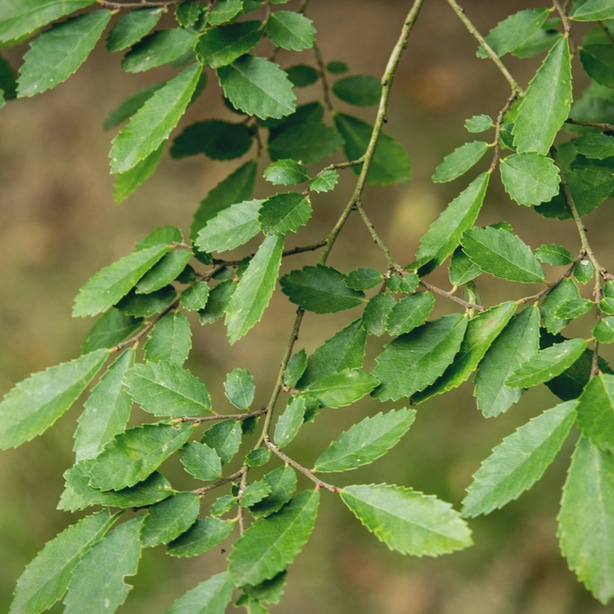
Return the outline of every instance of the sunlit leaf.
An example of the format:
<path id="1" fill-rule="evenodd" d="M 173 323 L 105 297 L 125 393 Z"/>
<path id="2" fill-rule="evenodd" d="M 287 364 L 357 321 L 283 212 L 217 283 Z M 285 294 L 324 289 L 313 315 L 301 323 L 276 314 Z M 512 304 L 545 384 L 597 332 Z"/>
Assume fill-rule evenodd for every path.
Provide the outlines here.
<path id="1" fill-rule="evenodd" d="M 166 612 L 166 614 L 185 614 L 189 612 L 191 614 L 225 614 L 228 606 L 231 600 L 234 589 L 234 585 L 227 572 L 222 572 L 211 577 L 197 586 L 175 601 Z"/>

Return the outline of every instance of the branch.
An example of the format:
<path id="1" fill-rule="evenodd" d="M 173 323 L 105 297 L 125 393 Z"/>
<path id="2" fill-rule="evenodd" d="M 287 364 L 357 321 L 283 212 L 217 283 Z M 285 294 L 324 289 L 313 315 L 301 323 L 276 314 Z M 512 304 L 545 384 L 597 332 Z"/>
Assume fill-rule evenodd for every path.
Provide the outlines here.
<path id="1" fill-rule="evenodd" d="M 421 279 L 419 283 L 428 290 L 433 293 L 438 294 L 462 306 L 467 309 L 471 309 L 482 312 L 486 309 L 484 306 L 466 301 L 458 297 L 451 292 L 444 290 L 433 285 Z"/>
<path id="2" fill-rule="evenodd" d="M 266 407 L 255 411 L 238 414 L 217 414 L 198 417 L 192 417 L 188 416 L 175 419 L 172 422 L 173 425 L 184 423 L 192 423 L 197 424 L 216 421 L 227 420 L 235 420 L 240 421 L 263 415 L 267 411 Z"/>

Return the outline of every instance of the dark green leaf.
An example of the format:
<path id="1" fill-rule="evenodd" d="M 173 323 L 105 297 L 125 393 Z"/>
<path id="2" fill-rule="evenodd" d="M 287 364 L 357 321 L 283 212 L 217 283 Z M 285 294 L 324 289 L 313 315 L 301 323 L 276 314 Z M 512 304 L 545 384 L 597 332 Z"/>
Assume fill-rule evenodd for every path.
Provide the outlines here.
<path id="1" fill-rule="evenodd" d="M 203 281 L 196 281 L 182 293 L 180 301 L 182 307 L 189 311 L 197 311 L 205 308 L 209 298 L 209 288 L 207 283 Z"/>
<path id="2" fill-rule="evenodd" d="M 225 95 L 235 108 L 249 115 L 254 115 L 262 119 L 271 118 L 279 118 L 291 114 L 295 109 L 295 97 L 292 86 L 285 72 L 280 69 L 278 65 L 264 58 L 253 56 L 248 54 L 236 60 L 231 64 L 217 69 L 218 78 Z"/>
<path id="3" fill-rule="evenodd" d="M 174 129 L 187 108 L 201 76 L 202 70 L 199 64 L 193 64 L 180 73 L 155 92 L 139 109 L 132 117 L 130 121 L 119 133 L 114 139 L 110 154 L 111 166 L 111 173 L 124 173 L 135 166 L 157 149 L 164 142 L 168 139 L 170 132 Z"/>
<path id="4" fill-rule="evenodd" d="M 332 313 L 358 306 L 364 302 L 364 293 L 353 290 L 344 283 L 344 275 L 332 267 L 317 265 L 316 267 L 308 266 L 284 276 L 280 281 L 283 292 L 289 297 L 290 301 L 309 311 L 317 313 Z"/>
<path id="5" fill-rule="evenodd" d="M 596 82 L 602 85 L 610 88 L 614 87 L 614 77 L 612 74 L 614 67 L 614 50 L 609 42 L 602 44 L 585 44 L 580 47 L 580 59 L 587 74 Z"/>
<path id="6" fill-rule="evenodd" d="M 225 312 L 229 301 L 237 286 L 236 282 L 232 281 L 227 281 L 217 284 L 211 291 L 206 306 L 199 313 L 199 317 L 201 324 L 210 324 L 218 320 Z"/>
<path id="7" fill-rule="evenodd" d="M 118 126 L 129 118 L 158 90 L 164 85 L 164 82 L 154 84 L 144 87 L 136 92 L 117 106 L 107 117 L 103 123 L 103 130 L 110 130 Z M 161 146 L 152 156 L 158 151 L 162 152 L 164 148 Z"/>
<path id="8" fill-rule="evenodd" d="M 305 350 L 301 349 L 291 357 L 286 367 L 283 380 L 284 384 L 289 387 L 293 387 L 304 373 L 307 366 L 307 355 Z"/>
<path id="9" fill-rule="evenodd" d="M 271 452 L 268 448 L 261 447 L 251 450 L 245 457 L 245 464 L 249 467 L 257 467 L 261 466 L 265 464 L 270 460 Z"/>
<path id="10" fill-rule="evenodd" d="M 387 293 L 379 293 L 369 300 L 362 314 L 362 325 L 369 335 L 379 336 L 387 332 L 387 324 L 389 315 L 391 311 L 397 303 L 393 297 Z"/>
<path id="11" fill-rule="evenodd" d="M 206 481 L 211 481 L 221 477 L 222 467 L 221 459 L 215 450 L 203 443 L 191 441 L 184 446 L 181 451 L 181 461 L 187 472 L 199 480 Z"/>
<path id="12" fill-rule="evenodd" d="M 162 313 L 173 306 L 176 302 L 177 294 L 175 289 L 171 284 L 166 286 L 149 294 L 138 294 L 133 290 L 117 303 L 117 308 L 129 315 L 138 317 L 149 318 Z"/>
<path id="13" fill-rule="evenodd" d="M 415 410 L 399 409 L 365 418 L 340 435 L 315 461 L 313 470 L 317 472 L 333 472 L 350 470 L 372 462 L 385 454 L 398 443 L 401 438 L 408 430 L 414 421 L 416 414 Z"/>
<path id="14" fill-rule="evenodd" d="M 567 558 L 570 568 L 601 603 L 605 605 L 614 595 L 614 585 L 612 581 L 612 571 L 614 567 L 614 552 L 610 545 L 614 539 L 614 522 L 611 511 L 614 504 L 614 458 L 610 452 L 600 450 L 588 440 L 581 438 L 574 453 L 563 493 L 558 521 L 559 525 L 557 533 L 562 554 Z"/>
<path id="15" fill-rule="evenodd" d="M 311 66 L 302 64 L 289 67 L 286 71 L 291 82 L 297 87 L 305 87 L 314 83 L 318 80 L 319 76 L 318 71 Z"/>
<path id="16" fill-rule="evenodd" d="M 155 423 L 132 428 L 118 435 L 106 446 L 104 450 L 97 458 L 92 468 L 92 474 L 91 485 L 101 490 L 119 490 L 132 486 L 144 480 L 156 470 L 164 460 L 171 456 L 187 441 L 194 429 L 194 424 L 185 423 L 175 426 L 162 423 Z"/>
<path id="17" fill-rule="evenodd" d="M 120 173 L 116 175 L 114 185 L 114 201 L 117 205 L 124 200 L 152 175 L 156 169 L 163 155 L 165 143 L 162 143 L 157 149 L 126 172 Z"/>
<path id="18" fill-rule="evenodd" d="M 224 384 L 225 394 L 228 399 L 233 405 L 239 409 L 247 410 L 254 400 L 255 388 L 254 379 L 250 372 L 245 369 L 236 368 L 228 374 Z"/>
<path id="19" fill-rule="evenodd" d="M 236 586 L 255 585 L 273 577 L 293 561 L 305 545 L 314 526 L 319 502 L 319 490 L 304 491 L 295 497 L 279 511 L 258 521 L 248 528 L 235 544 L 232 552 L 229 557 L 229 573 Z"/>
<path id="20" fill-rule="evenodd" d="M 217 518 L 210 517 L 203 519 L 198 519 L 187 531 L 171 542 L 168 546 L 167 553 L 172 556 L 180 558 L 190 557 L 199 555 L 213 548 L 223 541 L 232 531 L 235 525 L 235 522 L 221 520 Z"/>
<path id="21" fill-rule="evenodd" d="M 279 467 L 265 475 L 263 479 L 271 488 L 270 494 L 261 501 L 250 508 L 250 513 L 256 518 L 266 517 L 278 511 L 290 500 L 296 489 L 297 483 L 296 473 L 292 467 L 288 466 Z"/>
<path id="22" fill-rule="evenodd" d="M 384 185 L 407 182 L 411 175 L 411 166 L 409 158 L 401 145 L 392 137 L 382 132 L 379 136 L 373 155 L 367 175 L 367 183 L 375 185 Z M 344 141 L 344 150 L 348 161 L 354 161 L 360 159 L 366 152 L 373 130 L 373 126 L 355 117 L 340 113 L 337 113 L 334 118 L 335 124 Z M 361 165 L 352 167 L 356 173 L 360 172 Z"/>
<path id="23" fill-rule="evenodd" d="M 473 517 L 488 513 L 519 497 L 525 491 L 530 489 L 552 463 L 568 435 L 575 418 L 576 401 L 568 401 L 544 412 L 521 427 L 513 434 L 505 438 L 482 463 L 480 469 L 474 474 L 472 483 L 467 490 L 467 495 L 463 501 L 463 517 Z"/>
<path id="24" fill-rule="evenodd" d="M 383 281 L 383 277 L 380 272 L 368 267 L 363 267 L 352 271 L 345 276 L 345 282 L 347 286 L 355 290 L 367 290 L 377 285 Z"/>
<path id="25" fill-rule="evenodd" d="M 573 255 L 564 247 L 560 245 L 552 243 L 553 244 L 544 244 L 538 247 L 535 251 L 535 255 L 541 262 L 555 266 L 562 266 L 571 264 L 573 261 Z"/>
<path id="26" fill-rule="evenodd" d="M 594 273 L 594 269 L 593 265 L 590 260 L 586 258 L 576 263 L 573 272 L 573 276 L 579 283 L 586 284 L 593 277 Z"/>
<path id="27" fill-rule="evenodd" d="M 149 338 L 144 346 L 145 358 L 148 362 L 173 362 L 180 366 L 184 363 L 188 356 L 191 346 L 191 329 L 186 317 L 181 312 L 170 312 L 157 322 L 149 334 Z"/>
<path id="28" fill-rule="evenodd" d="M 344 141 L 335 129 L 318 120 L 294 123 L 286 128 L 281 128 L 271 133 L 268 143 L 268 149 L 271 159 L 276 160 L 293 158 L 306 164 L 320 161 L 330 156 L 341 147 Z M 326 184 L 327 189 L 332 189 L 329 180 Z"/>
<path id="29" fill-rule="evenodd" d="M 36 373 L 15 385 L 5 396 L 0 404 L 0 450 L 20 445 L 45 431 L 62 415 L 68 410 L 93 379 L 108 357 L 108 350 L 99 349 L 71 361 L 50 368 L 45 371 Z"/>
<path id="30" fill-rule="evenodd" d="M 141 542 L 144 547 L 152 547 L 170 542 L 189 529 L 196 521 L 200 508 L 200 498 L 195 492 L 180 492 L 150 507 L 148 512 L 144 519 L 141 535 Z"/>
<path id="31" fill-rule="evenodd" d="M 341 499 L 363 524 L 392 550 L 416 556 L 434 556 L 469 547 L 472 543 L 470 530 L 454 509 L 448 504 L 432 496 L 398 486 L 384 484 L 347 486 L 341 492 Z"/>
<path id="32" fill-rule="evenodd" d="M 130 11 L 124 14 L 118 21 L 109 33 L 106 44 L 107 51 L 112 52 L 120 51 L 129 47 L 136 43 L 155 27 L 164 12 L 163 7 L 154 7 L 152 8 L 144 8 Z"/>
<path id="33" fill-rule="evenodd" d="M 271 493 L 271 488 L 269 484 L 264 481 L 258 481 L 247 485 L 242 492 L 239 503 L 243 507 L 250 507 L 262 501 L 265 497 Z M 259 449 L 270 453 L 270 451 L 263 448 Z M 256 450 L 251 451 L 256 453 Z M 250 464 L 249 466 L 255 466 Z"/>
<path id="34" fill-rule="evenodd" d="M 221 459 L 223 464 L 229 462 L 238 451 L 241 443 L 242 436 L 240 423 L 232 420 L 224 420 L 219 422 L 206 431 L 200 441 L 215 450 Z"/>
<path id="35" fill-rule="evenodd" d="M 232 581 L 227 573 L 223 572 L 215 575 L 200 584 L 175 601 L 165 614 L 185 614 L 189 612 L 191 614 L 225 614 L 232 597 L 234 586 Z M 215 8 L 218 9 L 224 5 L 220 4 Z"/>
<path id="36" fill-rule="evenodd" d="M 492 227 L 482 228 L 477 227 L 465 232 L 462 237 L 462 245 L 467 256 L 484 271 L 496 277 L 522 283 L 538 283 L 544 280 L 545 274 L 540 264 L 527 245 L 516 235 L 505 229 Z"/>
<path id="37" fill-rule="evenodd" d="M 163 256 L 137 283 L 134 290 L 138 294 L 148 294 L 154 292 L 163 288 L 175 280 L 183 271 L 192 257 L 192 253 L 188 250 L 184 249 L 171 249 L 171 251 Z"/>
<path id="38" fill-rule="evenodd" d="M 294 192 L 288 192 L 274 195 L 265 200 L 259 212 L 258 220 L 264 234 L 269 235 L 284 235 L 296 232 L 306 224 L 311 217 L 312 211 L 311 204 L 308 196 Z"/>
<path id="39" fill-rule="evenodd" d="M 25 54 L 18 81 L 18 97 L 29 97 L 54 87 L 65 80 L 76 71 L 87 58 L 101 36 L 112 15 L 110 10 L 97 10 L 90 13 L 71 18 L 54 26 L 43 33 L 31 43 L 29 51 Z"/>
<path id="40" fill-rule="evenodd" d="M 463 248 L 458 247 L 451 256 L 448 272 L 449 279 L 451 284 L 456 287 L 468 284 L 480 275 L 482 274 L 482 270 L 469 259 L 462 249 Z"/>
<path id="41" fill-rule="evenodd" d="M 483 141 L 475 141 L 466 143 L 456 149 L 450 154 L 445 157 L 442 163 L 438 165 L 433 176 L 433 182 L 449 182 L 461 176 L 473 167 L 485 154 L 491 145 Z"/>
<path id="42" fill-rule="evenodd" d="M 614 136 L 609 135 L 602 133 L 591 133 L 582 136 L 572 142 L 577 152 L 589 158 L 601 160 L 614 156 Z"/>
<path id="43" fill-rule="evenodd" d="M 64 595 L 74 569 L 87 551 L 105 535 L 116 519 L 107 512 L 103 511 L 83 518 L 60 533 L 46 544 L 45 546 L 28 565 L 17 582 L 13 601 L 9 610 L 11 614 L 42 612 L 48 609 Z"/>
<path id="44" fill-rule="evenodd" d="M 382 89 L 380 80 L 375 77 L 368 75 L 352 75 L 338 80 L 333 83 L 332 90 L 335 95 L 341 100 L 350 104 L 360 106 L 372 106 L 379 103 Z"/>
<path id="45" fill-rule="evenodd" d="M 188 126 L 174 141 L 170 151 L 171 157 L 178 158 L 199 154 L 203 154 L 214 160 L 228 160 L 242 157 L 252 146 L 253 132 L 247 125 L 219 120 L 206 120 Z"/>
<path id="46" fill-rule="evenodd" d="M 410 397 L 434 382 L 452 362 L 459 349 L 467 327 L 467 319 L 458 314 L 451 314 L 418 327 L 408 334 L 400 336 L 385 346 L 384 352 L 376 358 L 377 364 L 372 373 L 381 381 L 381 386 L 374 390 L 373 396 L 381 400 L 397 400 L 403 397 Z"/>
<path id="47" fill-rule="evenodd" d="M 174 61 L 183 56 L 193 48 L 197 38 L 197 34 L 191 30 L 179 28 L 164 30 L 159 30 L 148 36 L 135 45 L 123 58 L 121 66 L 125 71 L 133 73 L 146 71 Z"/>
<path id="48" fill-rule="evenodd" d="M 266 32 L 269 39 L 275 46 L 290 50 L 299 51 L 311 48 L 315 40 L 315 29 L 311 20 L 301 13 L 290 11 L 278 11 L 271 14 L 268 19 L 266 25 Z"/>
<path id="49" fill-rule="evenodd" d="M 125 315 L 115 308 L 111 308 L 103 315 L 96 322 L 87 335 L 83 343 L 82 352 L 85 354 L 101 348 L 111 348 L 127 339 L 139 329 L 142 324 L 142 320 Z"/>
<path id="50" fill-rule="evenodd" d="M 257 21 L 245 21 L 208 29 L 199 37 L 195 47 L 196 55 L 201 63 L 215 69 L 226 66 L 251 50 L 259 41 L 262 35 L 261 22 Z"/>
<path id="51" fill-rule="evenodd" d="M 606 374 L 599 374 L 591 379 L 580 396 L 577 403 L 578 425 L 583 435 L 600 448 L 613 452 L 614 448 L 614 375 Z"/>
<path id="52" fill-rule="evenodd" d="M 386 324 L 387 331 L 392 335 L 396 336 L 410 332 L 425 321 L 432 311 L 435 302 L 432 294 L 425 292 L 421 292 L 403 298 L 393 306 L 389 313 Z"/>
<path id="53" fill-rule="evenodd" d="M 284 236 L 270 236 L 266 237 L 249 263 L 228 303 L 225 321 L 229 340 L 232 345 L 242 337 L 261 319 L 265 309 L 268 305 L 276 284 L 282 257 Z"/>
<path id="54" fill-rule="evenodd" d="M 580 298 L 579 289 L 572 279 L 563 279 L 556 287 L 551 290 L 542 302 L 542 315 L 545 328 L 551 333 L 555 334 L 559 332 L 569 323 L 569 319 L 564 319 L 559 316 L 559 309 L 569 301 Z"/>
<path id="55" fill-rule="evenodd" d="M 290 158 L 276 161 L 270 164 L 264 171 L 263 176 L 265 179 L 274 185 L 293 185 L 302 183 L 309 180 L 309 175 L 307 167 L 302 163 Z"/>

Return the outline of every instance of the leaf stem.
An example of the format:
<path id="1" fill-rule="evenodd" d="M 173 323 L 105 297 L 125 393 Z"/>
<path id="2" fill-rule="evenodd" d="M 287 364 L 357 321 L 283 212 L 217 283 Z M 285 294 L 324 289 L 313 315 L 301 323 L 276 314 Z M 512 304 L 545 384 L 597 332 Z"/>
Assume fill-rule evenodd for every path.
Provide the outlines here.
<path id="1" fill-rule="evenodd" d="M 462 306 L 467 309 L 479 311 L 480 312 L 485 311 L 485 307 L 481 305 L 472 303 L 464 300 L 458 297 L 451 292 L 442 289 L 429 283 L 422 279 L 418 282 L 425 288 L 431 292 L 439 295 L 444 297 Z"/>
<path id="2" fill-rule="evenodd" d="M 224 420 L 235 420 L 240 421 L 263 415 L 267 411 L 266 407 L 255 411 L 238 414 L 219 414 L 196 417 L 187 416 L 175 419 L 171 422 L 174 425 L 181 423 L 193 423 L 198 424 L 208 422 Z"/>

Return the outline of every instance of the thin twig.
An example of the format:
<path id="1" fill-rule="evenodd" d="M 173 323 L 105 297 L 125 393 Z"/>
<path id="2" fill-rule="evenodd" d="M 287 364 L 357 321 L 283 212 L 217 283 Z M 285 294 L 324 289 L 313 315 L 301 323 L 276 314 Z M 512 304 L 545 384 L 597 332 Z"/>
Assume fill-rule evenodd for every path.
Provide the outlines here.
<path id="1" fill-rule="evenodd" d="M 241 421 L 260 416 L 267 412 L 267 407 L 255 411 L 238 414 L 218 414 L 196 417 L 187 416 L 175 419 L 171 422 L 174 424 L 185 423 L 192 423 L 197 424 L 216 421 L 227 420 L 232 420 Z"/>
<path id="2" fill-rule="evenodd" d="M 576 120 L 569 118 L 564 122 L 569 124 L 589 127 L 593 127 L 598 128 L 605 131 L 614 131 L 614 124 L 593 122 L 587 121 L 582 121 Z"/>
<path id="3" fill-rule="evenodd" d="M 377 233 L 373 224 L 367 215 L 361 202 L 356 203 L 356 208 L 369 232 L 374 242 L 382 251 L 388 263 L 389 269 L 396 271 L 402 270 L 402 267 L 394 261 L 389 250 Z"/>
<path id="4" fill-rule="evenodd" d="M 218 480 L 217 481 L 195 490 L 194 492 L 200 496 L 204 496 L 206 492 L 213 490 L 230 482 L 232 482 L 241 477 L 245 473 L 243 468 L 234 473 Z"/>
<path id="5" fill-rule="evenodd" d="M 433 293 L 438 294 L 462 306 L 467 309 L 475 310 L 480 312 L 485 311 L 485 307 L 481 305 L 472 303 L 464 300 L 458 297 L 451 292 L 442 289 L 429 283 L 422 279 L 421 279 L 419 283 L 428 290 Z"/>

